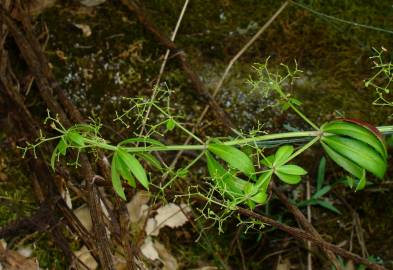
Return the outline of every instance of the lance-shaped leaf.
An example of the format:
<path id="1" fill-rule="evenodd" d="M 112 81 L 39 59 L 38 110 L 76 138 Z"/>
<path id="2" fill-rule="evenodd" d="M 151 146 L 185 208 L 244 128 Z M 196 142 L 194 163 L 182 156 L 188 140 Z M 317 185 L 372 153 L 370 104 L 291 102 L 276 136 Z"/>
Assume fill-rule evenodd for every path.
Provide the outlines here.
<path id="1" fill-rule="evenodd" d="M 232 167 L 237 169 L 245 174 L 250 177 L 255 177 L 255 170 L 253 164 L 251 160 L 245 153 L 234 147 L 221 144 L 209 144 L 208 149 L 216 155 L 225 161 Z"/>
<path id="2" fill-rule="evenodd" d="M 334 121 L 324 124 L 321 128 L 322 131 L 338 135 L 343 135 L 360 141 L 367 144 L 378 152 L 382 157 L 386 159 L 387 155 L 386 148 L 381 135 L 378 130 L 374 127 L 373 129 L 370 125 L 365 123 L 361 121 L 353 122 L 356 120 L 351 120 L 351 122 L 347 121 L 345 120 L 338 120 Z"/>
<path id="3" fill-rule="evenodd" d="M 362 175 L 362 168 L 347 158 L 334 151 L 333 149 L 322 141 L 322 145 L 324 149 L 328 156 L 334 160 L 337 164 L 350 173 L 359 179 Z"/>
<path id="4" fill-rule="evenodd" d="M 379 178 L 383 178 L 387 167 L 386 161 L 381 155 L 368 145 L 360 141 L 349 138 L 336 135 L 331 136 L 327 136 L 322 138 L 323 143 L 327 144 L 332 150 L 345 157 L 357 164 L 361 167 L 372 173 Z"/>
<path id="5" fill-rule="evenodd" d="M 149 188 L 149 182 L 146 173 L 144 169 L 138 160 L 132 155 L 124 150 L 120 148 L 119 147 L 116 151 L 118 155 L 123 161 L 127 167 L 132 173 L 139 182 L 147 189 Z"/>
<path id="6" fill-rule="evenodd" d="M 308 172 L 301 167 L 297 165 L 287 164 L 289 165 L 283 165 L 277 168 L 277 172 L 293 175 L 304 175 Z"/>
<path id="7" fill-rule="evenodd" d="M 362 177 L 360 178 L 357 186 L 355 190 L 356 191 L 361 190 L 365 188 L 367 182 L 366 177 L 366 171 L 363 169 Z"/>
<path id="8" fill-rule="evenodd" d="M 213 180 L 217 183 L 218 186 L 223 192 L 232 197 L 237 197 L 242 196 L 243 192 L 244 186 L 247 182 L 243 180 L 238 179 L 224 168 L 209 152 L 206 152 L 207 163 L 208 167 L 208 171 Z"/>
<path id="9" fill-rule="evenodd" d="M 120 176 L 118 172 L 118 168 L 116 167 L 116 163 L 114 160 L 114 158 L 112 158 L 111 168 L 111 172 L 112 184 L 116 193 L 124 200 L 126 200 L 125 194 L 122 186 Z"/>
<path id="10" fill-rule="evenodd" d="M 250 200 L 256 203 L 261 204 L 265 203 L 268 197 L 265 191 L 259 189 L 258 186 L 249 182 L 244 187 L 244 191 L 245 195 L 249 197 Z M 253 204 L 248 204 L 252 207 L 249 208 L 253 208 Z"/>
<path id="11" fill-rule="evenodd" d="M 301 176 L 299 175 L 295 175 L 287 174 L 276 171 L 275 174 L 280 180 L 288 184 L 294 185 L 299 183 L 301 180 Z"/>
<path id="12" fill-rule="evenodd" d="M 125 163 L 119 156 L 117 152 L 116 151 L 113 157 L 113 162 L 118 172 L 130 185 L 131 186 L 135 188 L 136 186 L 135 180 L 131 173 L 130 169 L 129 169 Z"/>
<path id="13" fill-rule="evenodd" d="M 51 157 L 50 161 L 51 165 L 51 167 L 55 172 L 55 164 L 56 160 L 60 154 L 61 155 L 66 156 L 67 144 L 63 137 L 62 136 L 59 142 L 53 151 Z"/>
<path id="14" fill-rule="evenodd" d="M 77 132 L 71 131 L 69 132 L 68 132 L 66 136 L 67 136 L 68 141 L 76 145 L 77 146 L 81 147 L 85 146 L 85 142 L 84 144 L 85 138 Z"/>
<path id="15" fill-rule="evenodd" d="M 160 161 L 155 157 L 152 154 L 148 153 L 138 153 L 137 155 L 141 157 L 141 158 L 147 162 L 152 166 L 157 169 L 161 171 L 162 169 L 162 167 Z"/>

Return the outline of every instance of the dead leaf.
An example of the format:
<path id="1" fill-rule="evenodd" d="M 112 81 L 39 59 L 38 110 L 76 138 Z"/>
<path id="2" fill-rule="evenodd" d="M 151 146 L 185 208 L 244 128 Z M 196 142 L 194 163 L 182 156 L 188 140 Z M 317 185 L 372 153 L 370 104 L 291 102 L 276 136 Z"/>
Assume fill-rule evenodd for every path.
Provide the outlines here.
<path id="1" fill-rule="evenodd" d="M 287 259 L 285 259 L 281 261 L 277 264 L 276 270 L 290 270 L 291 266 L 291 262 Z"/>
<path id="2" fill-rule="evenodd" d="M 75 215 L 86 229 L 89 231 L 91 231 L 92 227 L 92 222 L 89 209 L 86 204 L 74 210 L 74 213 Z"/>
<path id="3" fill-rule="evenodd" d="M 80 1 L 82 5 L 89 7 L 93 7 L 101 4 L 105 2 L 107 0 L 82 0 Z"/>
<path id="4" fill-rule="evenodd" d="M 146 226 L 145 230 L 148 235 L 158 235 L 160 229 L 165 226 L 169 226 L 171 228 L 175 228 L 184 225 L 188 220 L 187 216 L 183 212 L 187 213 L 190 211 L 189 207 L 183 204 L 181 208 L 176 204 L 170 203 L 161 207 L 157 211 L 157 215 L 154 217 L 155 221 L 155 227 L 153 221 L 148 221 L 149 226 L 150 227 Z"/>
<path id="5" fill-rule="evenodd" d="M 140 249 L 142 254 L 147 258 L 154 261 L 155 260 L 159 259 L 159 255 L 158 252 L 154 246 L 153 242 L 151 238 L 152 237 L 147 237 L 144 241 L 144 242 Z"/>
<path id="6" fill-rule="evenodd" d="M 89 268 L 87 269 L 89 270 L 93 270 L 97 269 L 98 265 L 94 258 L 89 251 L 86 246 L 83 246 L 80 250 L 75 252 L 75 256 L 79 258 L 80 261 L 84 263 L 82 264 L 81 263 L 78 265 L 81 269 L 85 269 L 87 270 L 83 265 L 84 264 L 85 265 Z"/>
<path id="7" fill-rule="evenodd" d="M 146 191 L 138 191 L 133 197 L 131 201 L 127 205 L 127 209 L 129 214 L 130 222 L 133 223 L 137 223 L 143 218 L 143 223 L 145 218 L 142 217 L 146 216 L 147 212 L 148 206 L 147 204 L 150 198 L 150 193 Z"/>
<path id="8" fill-rule="evenodd" d="M 1 256 L 0 259 L 0 265 L 2 269 L 7 270 L 18 270 L 22 269 L 27 270 L 34 270 L 39 269 L 39 266 L 36 259 L 34 258 L 28 258 L 22 255 L 17 251 L 6 249 L 7 243 L 3 240 L 1 240 L 0 247 L 0 252 Z"/>
<path id="9" fill-rule="evenodd" d="M 73 25 L 78 28 L 83 31 L 82 32 L 84 37 L 88 37 L 91 36 L 92 32 L 90 26 L 86 24 L 75 24 Z"/>
<path id="10" fill-rule="evenodd" d="M 178 267 L 178 263 L 175 257 L 167 250 L 165 246 L 158 241 L 154 241 L 154 246 L 158 253 L 161 261 L 162 261 L 163 265 L 163 266 L 162 270 L 177 270 L 179 266 Z"/>
<path id="11" fill-rule="evenodd" d="M 159 235 L 159 228 L 157 228 L 157 222 L 155 218 L 149 218 L 146 223 L 145 230 L 146 235 L 157 236 Z"/>

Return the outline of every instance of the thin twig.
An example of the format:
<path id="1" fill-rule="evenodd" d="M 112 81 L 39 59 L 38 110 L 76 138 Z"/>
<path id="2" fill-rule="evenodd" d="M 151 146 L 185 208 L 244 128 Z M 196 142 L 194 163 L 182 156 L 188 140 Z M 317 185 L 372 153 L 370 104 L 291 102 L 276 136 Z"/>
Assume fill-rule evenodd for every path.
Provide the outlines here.
<path id="1" fill-rule="evenodd" d="M 212 95 L 214 99 L 221 88 L 233 65 L 243 54 L 260 36 L 271 24 L 285 8 L 288 5 L 289 1 L 285 1 L 280 7 L 273 15 L 259 30 L 239 51 L 230 61 L 223 74 L 214 91 Z M 191 133 L 195 133 L 197 128 L 199 127 L 206 114 L 211 106 L 207 104 L 193 127 Z M 175 158 L 170 165 L 170 168 L 174 168 L 176 165 L 179 159 L 183 153 L 183 150 L 177 153 Z M 183 144 L 188 144 L 191 140 L 190 135 Z M 161 181 L 165 181 L 168 175 L 164 174 Z"/>
<path id="2" fill-rule="evenodd" d="M 312 258 L 311 247 L 311 243 L 309 240 L 307 243 L 308 252 L 307 257 L 307 266 L 308 270 L 312 270 Z M 310 179 L 307 179 L 306 184 L 306 199 L 309 200 L 310 200 L 311 196 L 311 192 Z M 307 206 L 307 220 L 311 225 L 312 223 L 312 215 L 311 206 L 309 203 Z"/>
<path id="3" fill-rule="evenodd" d="M 163 62 L 162 62 L 155 86 L 154 85 L 153 92 L 151 98 L 151 102 L 148 107 L 146 113 L 142 122 L 142 125 L 141 130 L 139 136 L 140 137 L 144 134 L 145 126 L 150 114 L 152 106 L 152 104 L 155 100 L 156 96 L 158 92 L 158 88 L 160 83 L 161 78 L 164 72 L 167 61 L 171 50 L 168 48 L 166 51 Z M 183 18 L 189 2 L 189 0 L 185 0 L 184 4 L 178 19 L 174 30 L 171 37 L 171 41 L 174 42 L 175 39 L 182 20 Z"/>

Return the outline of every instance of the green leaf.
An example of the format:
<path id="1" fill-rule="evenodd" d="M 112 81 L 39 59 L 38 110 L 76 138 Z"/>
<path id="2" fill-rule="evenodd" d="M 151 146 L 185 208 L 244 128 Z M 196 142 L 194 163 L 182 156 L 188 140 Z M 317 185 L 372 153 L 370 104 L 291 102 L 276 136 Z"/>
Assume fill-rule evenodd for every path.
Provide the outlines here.
<path id="1" fill-rule="evenodd" d="M 307 206 L 308 205 L 316 205 L 318 201 L 319 200 L 311 198 L 310 200 L 304 200 L 298 203 L 296 203 L 296 206 L 300 208 L 303 207 Z"/>
<path id="2" fill-rule="evenodd" d="M 334 134 L 347 136 L 356 140 L 362 141 L 362 142 L 367 144 L 378 152 L 382 157 L 386 159 L 387 155 L 386 148 L 381 138 L 380 138 L 368 128 L 356 123 L 340 120 L 336 120 L 338 121 L 333 121 L 326 124 L 322 126 L 322 131 Z"/>
<path id="3" fill-rule="evenodd" d="M 121 183 L 120 176 L 118 173 L 118 169 L 114 160 L 114 158 L 112 158 L 111 171 L 112 184 L 116 193 L 124 200 L 126 200 L 125 194 Z"/>
<path id="4" fill-rule="evenodd" d="M 124 150 L 120 148 L 118 148 L 117 153 L 122 160 L 138 181 L 147 189 L 149 189 L 149 182 L 146 173 L 144 169 L 140 163 L 135 157 Z"/>
<path id="5" fill-rule="evenodd" d="M 303 103 L 299 100 L 295 98 L 291 98 L 290 97 L 289 102 L 294 105 L 301 106 Z"/>
<path id="6" fill-rule="evenodd" d="M 149 153 L 138 153 L 137 155 L 141 157 L 141 158 L 147 162 L 153 167 L 161 171 L 162 169 L 162 167 L 160 161 L 153 155 Z"/>
<path id="7" fill-rule="evenodd" d="M 331 186 L 329 185 L 327 185 L 320 189 L 312 195 L 312 198 L 317 199 L 321 197 L 327 193 L 331 190 Z"/>
<path id="8" fill-rule="evenodd" d="M 275 174 L 280 180 L 288 184 L 293 184 L 291 185 L 298 184 L 301 180 L 301 176 L 297 175 L 295 175 L 287 174 L 276 171 Z"/>
<path id="9" fill-rule="evenodd" d="M 60 154 L 64 156 L 66 153 L 67 148 L 67 144 L 63 138 L 62 136 L 59 142 L 53 151 L 51 157 L 50 162 L 52 170 L 55 171 L 55 164 L 56 160 Z"/>
<path id="10" fill-rule="evenodd" d="M 283 165 L 277 168 L 277 170 L 278 172 L 286 174 L 295 175 L 304 175 L 308 172 L 301 167 L 296 165 Z"/>
<path id="11" fill-rule="evenodd" d="M 238 149 L 234 147 L 221 144 L 209 144 L 208 149 L 216 155 L 225 161 L 231 166 L 239 170 L 245 174 L 250 177 L 255 177 L 255 170 L 252 162 L 250 158 L 244 153 Z"/>
<path id="12" fill-rule="evenodd" d="M 113 157 L 113 162 L 118 172 L 130 185 L 131 186 L 135 188 L 136 186 L 135 180 L 133 176 L 132 175 L 130 170 L 122 159 L 118 156 L 117 152 L 116 151 Z"/>
<path id="13" fill-rule="evenodd" d="M 85 142 L 85 140 L 83 136 L 76 132 L 75 132 L 72 131 L 67 133 L 67 138 L 68 138 L 70 142 L 72 142 L 77 146 L 81 147 L 85 146 L 84 140 Z"/>
<path id="14" fill-rule="evenodd" d="M 255 195 L 250 198 L 252 201 L 257 203 L 258 204 L 263 204 L 267 201 L 268 195 L 263 191 L 258 192 L 256 195 Z"/>
<path id="15" fill-rule="evenodd" d="M 223 168 L 220 163 L 215 159 L 213 157 L 210 153 L 206 151 L 206 155 L 208 168 L 208 171 L 211 177 L 217 184 L 221 191 L 232 197 L 237 197 L 242 196 L 245 185 L 241 185 L 241 181 L 236 181 L 236 177 Z"/>
<path id="16" fill-rule="evenodd" d="M 372 148 L 366 144 L 360 141 L 356 140 L 335 135 L 331 136 L 323 137 L 322 141 L 330 146 L 332 150 L 345 157 L 357 164 L 361 167 L 372 173 L 379 178 L 383 178 L 387 167 L 386 160 L 382 157 Z"/>
<path id="17" fill-rule="evenodd" d="M 325 151 L 328 155 L 331 158 L 340 166 L 353 175 L 359 179 L 362 175 L 362 168 L 350 160 L 345 157 L 342 156 L 336 152 L 332 149 L 326 144 L 322 141 L 322 145 Z"/>
<path id="18" fill-rule="evenodd" d="M 362 177 L 361 177 L 355 190 L 356 191 L 358 191 L 364 189 L 366 185 L 367 180 L 366 179 L 366 172 L 364 169 L 363 172 Z"/>
<path id="19" fill-rule="evenodd" d="M 265 191 L 261 190 L 259 190 L 258 186 L 249 182 L 248 183 L 244 185 L 244 191 L 245 195 L 249 197 L 252 201 L 259 204 L 264 204 L 262 203 L 266 202 L 268 196 L 267 195 Z M 253 203 L 252 205 L 254 206 Z"/>
<path id="20" fill-rule="evenodd" d="M 317 181 L 317 190 L 320 190 L 322 186 L 325 179 L 326 160 L 327 159 L 323 156 L 320 161 L 318 168 Z"/>
<path id="21" fill-rule="evenodd" d="M 168 131 L 172 131 L 176 126 L 176 123 L 174 119 L 173 118 L 169 118 L 166 122 L 166 128 Z"/>
<path id="22" fill-rule="evenodd" d="M 286 163 L 294 151 L 294 149 L 292 145 L 285 145 L 278 148 L 278 149 L 275 154 L 275 159 L 273 163 L 273 166 L 278 167 Z"/>
<path id="23" fill-rule="evenodd" d="M 274 171 L 270 170 L 269 171 L 262 173 L 258 178 L 255 185 L 257 186 L 259 190 L 264 191 L 266 191 L 268 188 L 273 172 Z"/>
<path id="24" fill-rule="evenodd" d="M 273 155 L 275 154 L 271 155 L 267 157 L 266 157 L 260 161 L 261 164 L 266 166 L 270 168 L 272 168 L 273 163 L 275 159 L 275 155 Z"/>
<path id="25" fill-rule="evenodd" d="M 341 212 L 329 202 L 327 201 L 322 200 L 318 200 L 317 203 L 319 205 L 329 210 L 341 215 Z"/>

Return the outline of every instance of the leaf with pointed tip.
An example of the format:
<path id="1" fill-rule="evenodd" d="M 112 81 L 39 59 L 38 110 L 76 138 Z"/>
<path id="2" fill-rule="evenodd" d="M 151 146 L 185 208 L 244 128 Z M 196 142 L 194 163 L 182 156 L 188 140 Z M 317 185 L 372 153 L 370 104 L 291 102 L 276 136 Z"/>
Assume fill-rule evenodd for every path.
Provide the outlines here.
<path id="1" fill-rule="evenodd" d="M 271 155 L 267 157 L 266 157 L 260 161 L 261 164 L 266 166 L 267 167 L 272 168 L 273 163 L 275 159 L 275 155 L 273 155 L 275 154 Z"/>
<path id="2" fill-rule="evenodd" d="M 312 195 L 312 198 L 317 199 L 321 197 L 327 193 L 331 190 L 331 186 L 329 185 L 327 185 L 320 189 Z"/>
<path id="3" fill-rule="evenodd" d="M 318 200 L 317 203 L 319 205 L 329 210 L 341 215 L 341 212 L 329 202 L 327 201 L 322 200 Z"/>
<path id="4" fill-rule="evenodd" d="M 327 159 L 323 156 L 320 161 L 318 168 L 317 181 L 317 190 L 320 190 L 322 186 L 325 179 L 326 160 Z"/>
<path id="5" fill-rule="evenodd" d="M 275 159 L 273 163 L 273 166 L 278 167 L 286 163 L 294 151 L 294 149 L 292 145 L 284 145 L 280 147 L 279 147 L 275 154 Z"/>
<path id="6" fill-rule="evenodd" d="M 259 190 L 264 191 L 266 191 L 268 188 L 273 172 L 272 170 L 268 170 L 270 171 L 263 172 L 258 178 L 255 185 L 257 186 Z"/>
<path id="7" fill-rule="evenodd" d="M 325 132 L 326 132 L 338 135 L 343 135 L 360 141 L 367 144 L 375 150 L 386 160 L 387 154 L 386 148 L 382 136 L 378 130 L 374 127 L 369 124 L 359 120 L 349 119 L 344 119 L 333 121 L 325 124 L 320 128 Z"/>
<path id="8" fill-rule="evenodd" d="M 136 186 L 135 180 L 131 173 L 130 169 L 129 169 L 125 163 L 119 156 L 117 153 L 116 151 L 113 157 L 113 160 L 115 167 L 120 175 L 127 181 L 130 185 L 131 186 L 135 188 Z"/>
<path id="9" fill-rule="evenodd" d="M 162 167 L 160 161 L 155 157 L 151 154 L 147 153 L 138 153 L 137 155 L 139 156 L 153 167 L 161 171 L 162 169 Z"/>
<path id="10" fill-rule="evenodd" d="M 76 132 L 70 131 L 72 132 L 68 132 L 66 136 L 70 142 L 75 144 L 76 146 L 81 147 L 85 146 L 85 138 L 83 136 Z"/>
<path id="11" fill-rule="evenodd" d="M 242 195 L 243 193 L 243 186 L 239 186 L 240 182 L 236 181 L 235 180 L 235 176 L 230 173 L 222 167 L 220 163 L 208 152 L 206 152 L 207 163 L 208 167 L 208 171 L 213 180 L 217 183 L 218 186 L 223 192 L 232 197 L 237 197 Z"/>
<path id="12" fill-rule="evenodd" d="M 359 179 L 362 175 L 362 168 L 347 158 L 339 154 L 332 149 L 326 144 L 322 141 L 322 145 L 325 151 L 328 155 L 331 158 L 340 166 L 353 175 Z"/>
<path id="13" fill-rule="evenodd" d="M 295 175 L 287 174 L 276 171 L 275 174 L 280 180 L 288 184 L 294 185 L 299 183 L 301 180 L 301 176 L 299 175 Z"/>
<path id="14" fill-rule="evenodd" d="M 245 174 L 250 177 L 255 177 L 255 170 L 253 164 L 251 160 L 245 153 L 234 147 L 221 144 L 209 144 L 207 149 L 225 161 L 232 167 L 237 169 Z"/>
<path id="15" fill-rule="evenodd" d="M 360 141 L 336 135 L 331 136 L 327 136 L 322 138 L 323 143 L 327 144 L 333 150 L 342 156 L 347 158 L 361 167 L 372 173 L 379 178 L 383 178 L 387 167 L 386 160 L 382 157 L 372 148 L 366 144 Z"/>
<path id="16" fill-rule="evenodd" d="M 355 190 L 355 192 L 361 190 L 365 188 L 367 180 L 366 179 L 366 172 L 363 168 L 363 173 L 361 178 L 360 178 L 357 186 Z"/>
<path id="17" fill-rule="evenodd" d="M 123 200 L 126 200 L 125 194 L 122 186 L 120 176 L 118 172 L 118 168 L 117 168 L 114 160 L 112 157 L 111 172 L 112 184 L 115 191 Z"/>
<path id="18" fill-rule="evenodd" d="M 64 156 L 66 154 L 67 146 L 66 142 L 64 141 L 63 137 L 62 137 L 59 142 L 56 146 L 52 153 L 50 161 L 51 167 L 53 170 L 54 172 L 55 170 L 55 164 L 57 158 L 58 160 L 59 155 L 63 155 Z"/>
<path id="19" fill-rule="evenodd" d="M 149 189 L 149 182 L 146 173 L 144 169 L 140 163 L 135 157 L 124 150 L 118 147 L 117 152 L 117 153 L 122 160 L 138 181 L 147 189 Z"/>
<path id="20" fill-rule="evenodd" d="M 277 168 L 277 170 L 278 172 L 292 175 L 303 175 L 307 174 L 307 170 L 306 172 L 302 167 L 296 165 L 290 164 L 286 165 L 283 165 Z"/>

